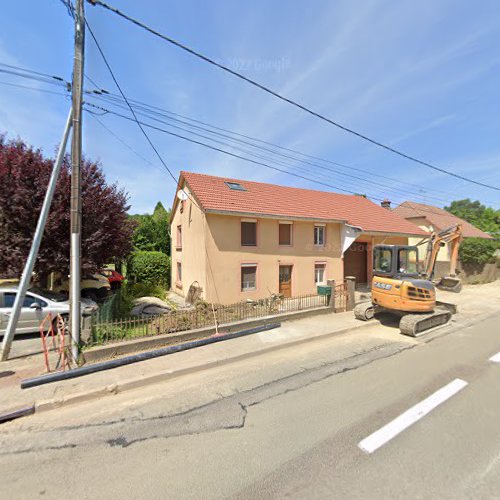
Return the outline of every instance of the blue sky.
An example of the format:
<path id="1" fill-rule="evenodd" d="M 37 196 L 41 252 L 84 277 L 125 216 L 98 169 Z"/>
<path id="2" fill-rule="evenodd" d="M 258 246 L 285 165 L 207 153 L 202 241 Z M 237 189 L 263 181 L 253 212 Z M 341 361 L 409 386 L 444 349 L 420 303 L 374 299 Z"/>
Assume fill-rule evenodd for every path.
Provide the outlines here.
<path id="1" fill-rule="evenodd" d="M 476 2 L 461 0 L 385 1 L 381 0 L 288 2 L 201 1 L 109 0 L 115 6 L 188 45 L 343 124 L 415 156 L 461 174 L 495 186 L 500 186 L 500 52 L 500 4 L 495 0 Z M 101 8 L 85 5 L 88 19 L 127 96 L 222 127 L 332 161 L 351 165 L 366 172 L 350 172 L 367 180 L 360 181 L 295 162 L 294 169 L 304 169 L 305 175 L 349 190 L 399 202 L 410 199 L 442 206 L 449 200 L 470 197 L 500 207 L 499 193 L 435 172 L 372 146 L 292 107 L 155 38 Z M 71 78 L 73 47 L 73 24 L 60 0 L 29 0 L 25 2 L 4 2 L 0 19 L 0 62 Z M 109 181 L 117 182 L 128 191 L 133 213 L 151 211 L 158 200 L 170 206 L 175 186 L 135 124 L 107 114 L 98 119 L 149 162 L 140 159 L 86 113 L 84 123 L 84 151 L 87 156 L 101 161 Z M 66 97 L 0 85 L 0 131 L 41 148 L 50 156 L 60 140 L 69 102 Z M 318 189 L 328 188 L 215 152 L 155 131 L 148 131 L 160 154 L 175 174 L 184 170 Z M 88 33 L 86 43 L 86 73 L 102 87 L 117 92 Z M 39 88 L 51 88 L 40 83 L 0 74 L 0 82 L 18 83 Z M 393 177 L 403 182 L 386 181 L 378 175 Z"/>

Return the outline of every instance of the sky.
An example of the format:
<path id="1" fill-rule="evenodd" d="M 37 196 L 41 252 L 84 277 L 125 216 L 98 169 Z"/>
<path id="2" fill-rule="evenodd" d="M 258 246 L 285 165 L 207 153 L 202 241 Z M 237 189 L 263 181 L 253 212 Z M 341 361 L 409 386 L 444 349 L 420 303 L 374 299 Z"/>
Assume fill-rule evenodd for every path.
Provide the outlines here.
<path id="1" fill-rule="evenodd" d="M 277 2 L 232 0 L 197 1 L 191 0 L 109 0 L 110 4 L 216 60 L 338 122 L 397 149 L 448 170 L 493 186 L 500 187 L 500 3 L 496 0 L 473 2 L 466 0 L 358 0 L 322 0 Z M 126 96 L 181 115 L 322 159 L 302 161 L 273 156 L 269 151 L 259 151 L 260 161 L 313 179 L 306 180 L 209 149 L 154 130 L 146 130 L 162 158 L 177 178 L 181 170 L 322 190 L 335 190 L 324 183 L 346 191 L 366 194 L 376 202 L 387 197 L 394 205 L 409 200 L 442 206 L 455 199 L 472 198 L 500 209 L 500 192 L 475 185 L 421 166 L 381 149 L 309 115 L 172 46 L 103 9 L 86 4 L 86 16 Z M 84 155 L 101 163 L 108 180 L 120 184 L 129 194 L 131 213 L 150 213 L 158 201 L 171 207 L 176 186 L 135 123 L 108 113 L 97 117 L 85 111 L 83 125 Z M 0 62 L 71 79 L 73 58 L 73 21 L 60 0 L 30 0 L 4 3 L 0 20 Z M 41 88 L 65 93 L 56 87 L 0 72 L 0 133 L 21 138 L 51 157 L 59 144 L 70 102 L 67 95 L 46 94 Z M 88 32 L 86 38 L 85 73 L 102 89 L 118 92 Z M 215 144 L 230 152 L 252 157 L 226 145 Z M 103 102 L 87 97 L 87 102 L 103 106 Z M 30 89 L 9 86 L 4 83 L 27 85 Z M 94 88 L 86 79 L 85 88 Z"/>

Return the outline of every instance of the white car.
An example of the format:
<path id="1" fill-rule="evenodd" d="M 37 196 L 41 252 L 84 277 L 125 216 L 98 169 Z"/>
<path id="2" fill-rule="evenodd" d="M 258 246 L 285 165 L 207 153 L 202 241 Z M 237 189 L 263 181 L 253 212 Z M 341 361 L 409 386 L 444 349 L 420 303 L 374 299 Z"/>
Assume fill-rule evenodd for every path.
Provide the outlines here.
<path id="1" fill-rule="evenodd" d="M 21 310 L 21 312 L 16 330 L 16 333 L 28 333 L 39 332 L 40 324 L 43 319 L 50 313 L 51 313 L 54 320 L 59 313 L 66 321 L 69 315 L 69 302 L 65 295 L 52 291 L 36 288 L 32 288 L 26 294 Z M 17 291 L 17 287 L 0 287 L 0 335 L 4 334 L 12 311 Z M 89 299 L 81 298 L 81 310 L 82 314 L 87 315 L 97 311 L 98 307 L 96 303 Z"/>

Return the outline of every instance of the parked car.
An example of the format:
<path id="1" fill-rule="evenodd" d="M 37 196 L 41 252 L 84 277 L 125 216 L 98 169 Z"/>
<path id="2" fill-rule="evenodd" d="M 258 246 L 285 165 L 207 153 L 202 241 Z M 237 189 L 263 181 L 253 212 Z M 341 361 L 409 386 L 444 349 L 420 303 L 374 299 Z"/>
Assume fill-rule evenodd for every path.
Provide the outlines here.
<path id="1" fill-rule="evenodd" d="M 86 298 L 96 301 L 104 300 L 108 296 L 111 289 L 110 283 L 107 277 L 99 273 L 92 275 L 88 275 L 83 277 L 80 284 L 81 290 L 81 297 Z M 58 282 L 55 287 L 56 291 L 63 293 L 67 295 L 69 291 L 69 280 Z"/>
<path id="2" fill-rule="evenodd" d="M 112 290 L 118 289 L 121 285 L 125 278 L 124 276 L 115 270 L 111 269 L 103 269 L 99 272 L 107 278 L 110 284 Z"/>
<path id="3" fill-rule="evenodd" d="M 59 313 L 66 321 L 69 315 L 69 302 L 66 295 L 57 292 L 36 288 L 31 288 L 26 294 L 21 310 L 16 333 L 28 333 L 39 332 L 40 324 L 43 319 L 50 313 L 55 318 Z M 10 287 L 0 287 L 0 334 L 4 335 L 8 322 L 14 303 L 18 287 L 12 286 Z M 91 314 L 99 309 L 96 303 L 89 299 L 82 298 L 81 303 L 81 308 L 82 314 Z"/>

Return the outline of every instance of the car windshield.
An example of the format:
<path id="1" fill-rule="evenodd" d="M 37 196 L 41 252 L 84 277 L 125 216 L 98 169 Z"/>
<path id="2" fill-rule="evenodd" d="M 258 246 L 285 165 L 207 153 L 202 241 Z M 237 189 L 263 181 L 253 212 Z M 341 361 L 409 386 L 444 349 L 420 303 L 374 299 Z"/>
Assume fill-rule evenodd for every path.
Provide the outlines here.
<path id="1" fill-rule="evenodd" d="M 30 291 L 43 297 L 55 302 L 61 302 L 67 300 L 67 298 L 64 294 L 57 292 L 36 287 L 30 289 Z"/>

